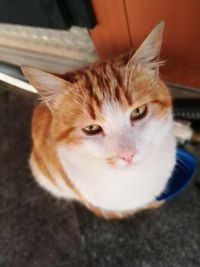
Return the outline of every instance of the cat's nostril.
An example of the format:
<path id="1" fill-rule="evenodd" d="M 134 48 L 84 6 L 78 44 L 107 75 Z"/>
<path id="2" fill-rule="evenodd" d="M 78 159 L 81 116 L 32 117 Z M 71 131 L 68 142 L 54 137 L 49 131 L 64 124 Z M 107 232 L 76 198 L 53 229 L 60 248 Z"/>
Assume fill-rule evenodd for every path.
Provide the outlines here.
<path id="1" fill-rule="evenodd" d="M 121 154 L 119 157 L 119 158 L 124 160 L 125 161 L 129 163 L 131 163 L 134 156 L 134 152 L 128 152 Z"/>

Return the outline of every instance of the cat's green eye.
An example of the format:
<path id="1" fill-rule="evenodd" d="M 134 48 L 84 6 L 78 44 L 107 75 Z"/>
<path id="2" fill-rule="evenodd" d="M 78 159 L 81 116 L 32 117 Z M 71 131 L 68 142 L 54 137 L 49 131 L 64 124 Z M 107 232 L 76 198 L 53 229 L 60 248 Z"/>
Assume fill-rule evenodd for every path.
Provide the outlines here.
<path id="1" fill-rule="evenodd" d="M 100 127 L 102 126 L 96 125 L 90 125 L 82 129 L 83 132 L 88 135 L 95 135 L 102 132 L 104 130 Z"/>
<path id="2" fill-rule="evenodd" d="M 135 120 L 142 119 L 147 113 L 147 106 L 145 105 L 143 105 L 137 108 L 131 112 L 130 117 L 131 120 Z"/>

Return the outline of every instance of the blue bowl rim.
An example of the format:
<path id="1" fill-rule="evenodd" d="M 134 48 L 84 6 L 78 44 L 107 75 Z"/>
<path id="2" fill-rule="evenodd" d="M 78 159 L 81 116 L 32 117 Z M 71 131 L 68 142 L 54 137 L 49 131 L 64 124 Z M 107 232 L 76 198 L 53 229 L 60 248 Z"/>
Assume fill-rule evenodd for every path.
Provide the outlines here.
<path id="1" fill-rule="evenodd" d="M 176 150 L 177 156 L 177 162 L 172 173 L 172 175 L 169 179 L 167 184 L 166 187 L 163 192 L 160 193 L 159 196 L 156 196 L 156 200 L 159 201 L 164 201 L 169 200 L 174 197 L 180 193 L 185 189 L 192 179 L 196 172 L 197 168 L 197 158 L 189 152 L 181 148 L 177 148 Z M 180 183 L 180 188 L 174 192 L 173 191 L 170 195 L 169 192 L 170 184 L 172 179 L 177 179 L 181 178 L 177 176 L 178 166 L 180 159 L 184 161 L 184 162 L 188 160 L 190 162 L 187 162 L 190 166 L 189 167 L 187 171 L 188 178 L 183 180 L 186 182 L 181 184 Z"/>

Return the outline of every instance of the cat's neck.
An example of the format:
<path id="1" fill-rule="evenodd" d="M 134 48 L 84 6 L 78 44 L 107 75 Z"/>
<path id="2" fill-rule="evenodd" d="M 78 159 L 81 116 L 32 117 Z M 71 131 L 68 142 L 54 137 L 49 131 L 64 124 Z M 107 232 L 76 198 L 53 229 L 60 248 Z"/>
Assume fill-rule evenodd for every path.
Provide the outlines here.
<path id="1" fill-rule="evenodd" d="M 154 200 L 156 195 L 158 195 L 164 188 L 171 174 L 175 161 L 174 152 L 169 154 L 166 162 L 163 167 L 163 158 L 162 151 L 157 150 L 157 152 L 149 156 L 142 164 L 129 166 L 122 168 L 116 168 L 109 166 L 105 163 L 94 159 L 84 158 L 79 157 L 77 153 L 76 158 L 72 157 L 64 145 L 59 145 L 57 151 L 63 168 L 71 180 L 85 198 L 91 203 L 96 206 L 104 209 L 120 211 L 134 209 L 145 205 Z M 155 169 L 151 167 L 155 165 Z"/>

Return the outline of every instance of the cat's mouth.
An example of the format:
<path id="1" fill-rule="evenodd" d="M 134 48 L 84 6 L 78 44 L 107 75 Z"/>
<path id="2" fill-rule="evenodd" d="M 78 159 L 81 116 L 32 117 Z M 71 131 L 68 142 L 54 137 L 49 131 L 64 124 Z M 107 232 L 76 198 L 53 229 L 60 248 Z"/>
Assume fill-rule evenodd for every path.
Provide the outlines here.
<path id="1" fill-rule="evenodd" d="M 108 157 L 110 158 L 106 158 L 105 160 L 108 165 L 114 167 L 126 167 L 131 166 L 135 164 L 135 161 L 133 157 L 132 161 L 130 158 L 130 160 L 126 160 L 118 157 Z"/>

